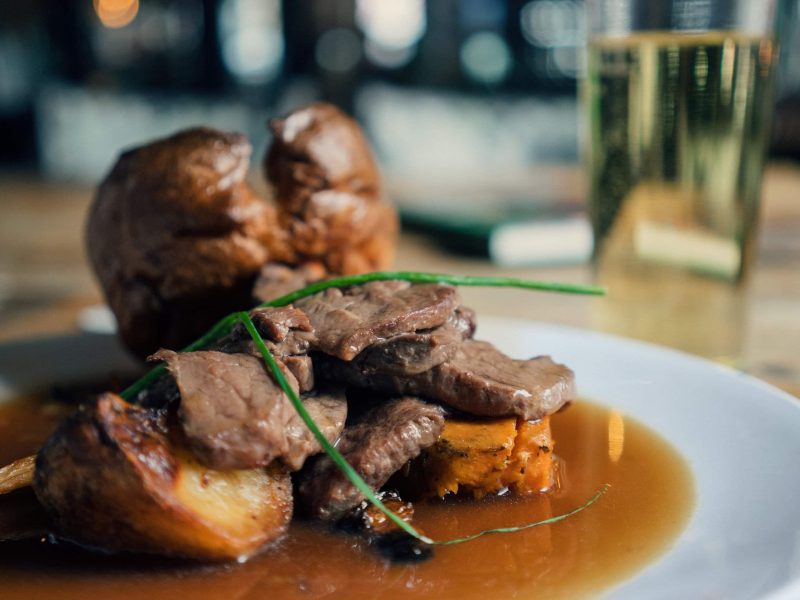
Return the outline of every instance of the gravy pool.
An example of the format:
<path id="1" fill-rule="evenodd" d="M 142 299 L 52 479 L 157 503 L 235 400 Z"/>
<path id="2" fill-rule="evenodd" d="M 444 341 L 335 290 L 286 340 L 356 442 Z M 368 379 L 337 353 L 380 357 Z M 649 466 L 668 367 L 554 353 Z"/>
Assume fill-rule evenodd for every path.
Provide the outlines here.
<path id="1" fill-rule="evenodd" d="M 612 487 L 589 509 L 558 523 L 511 534 L 487 536 L 463 545 L 436 548 L 432 560 L 416 564 L 387 564 L 359 540 L 302 523 L 294 524 L 285 540 L 242 565 L 199 565 L 148 557 L 96 555 L 66 544 L 52 545 L 41 540 L 0 543 L 0 597 L 6 600 L 43 598 L 63 600 L 101 598 L 128 600 L 180 600 L 184 598 L 243 600 L 402 598 L 472 599 L 501 598 L 570 598 L 591 596 L 633 575 L 667 549 L 688 522 L 694 503 L 694 484 L 689 468 L 677 451 L 647 427 L 606 408 L 581 400 L 551 419 L 556 454 L 562 459 L 561 489 L 532 499 L 496 498 L 486 501 L 454 501 L 416 505 L 415 522 L 433 539 L 449 539 L 492 527 L 529 523 L 567 512 L 585 503 L 606 482 Z M 30 397 L 0 407 L 0 465 L 35 451 L 64 413 L 64 407 Z M 0 506 L 10 500 L 30 502 L 22 494 L 15 499 L 0 497 Z"/>

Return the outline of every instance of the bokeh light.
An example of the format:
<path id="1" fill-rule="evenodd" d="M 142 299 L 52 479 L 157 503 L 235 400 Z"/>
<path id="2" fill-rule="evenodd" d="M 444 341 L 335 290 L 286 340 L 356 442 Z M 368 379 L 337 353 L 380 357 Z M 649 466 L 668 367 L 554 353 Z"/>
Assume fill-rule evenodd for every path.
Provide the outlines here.
<path id="1" fill-rule="evenodd" d="M 139 9 L 139 0 L 94 0 L 93 5 L 98 18 L 105 27 L 113 29 L 117 29 L 125 26 L 129 24 L 135 19 Z"/>
<path id="2" fill-rule="evenodd" d="M 361 40 L 355 31 L 341 27 L 331 29 L 323 33 L 317 41 L 315 49 L 315 58 L 318 64 L 322 69 L 334 73 L 342 74 L 353 70 L 359 62 L 361 57 Z"/>
<path id="3" fill-rule="evenodd" d="M 284 54 L 284 37 L 282 31 L 280 0 L 224 0 L 220 7 L 219 28 L 223 63 L 230 74 L 242 83 L 254 85 L 263 84 L 275 78 L 280 71 Z"/>
<path id="4" fill-rule="evenodd" d="M 505 40 L 497 33 L 490 31 L 472 33 L 462 44 L 460 52 L 460 62 L 465 73 L 472 79 L 480 83 L 491 85 L 499 83 L 505 79 L 511 69 L 512 61 L 511 53 Z"/>
<path id="5" fill-rule="evenodd" d="M 356 23 L 366 38 L 365 51 L 368 59 L 375 64 L 385 67 L 394 68 L 407 64 L 413 57 L 416 51 L 416 45 L 424 34 L 427 26 L 424 0 L 356 0 Z"/>

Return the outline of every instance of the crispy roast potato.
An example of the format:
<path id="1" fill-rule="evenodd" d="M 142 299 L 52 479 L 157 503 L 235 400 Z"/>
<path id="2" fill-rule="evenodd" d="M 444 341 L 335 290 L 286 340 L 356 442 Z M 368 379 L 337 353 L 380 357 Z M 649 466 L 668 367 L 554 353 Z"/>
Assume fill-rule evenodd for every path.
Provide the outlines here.
<path id="1" fill-rule="evenodd" d="M 37 497 L 50 515 L 58 534 L 82 544 L 106 550 L 144 552 L 206 560 L 238 559 L 251 555 L 286 532 L 292 513 L 292 497 L 290 476 L 282 467 L 224 472 L 209 470 L 168 437 L 157 413 L 131 405 L 114 394 L 103 394 L 94 405 L 68 418 L 40 450 L 36 462 L 34 489 Z"/>

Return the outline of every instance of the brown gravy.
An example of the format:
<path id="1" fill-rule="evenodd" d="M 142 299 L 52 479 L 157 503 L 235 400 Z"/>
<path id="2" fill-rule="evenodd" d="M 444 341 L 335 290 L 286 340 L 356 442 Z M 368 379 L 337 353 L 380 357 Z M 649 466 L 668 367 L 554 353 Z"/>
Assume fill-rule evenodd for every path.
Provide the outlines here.
<path id="1" fill-rule="evenodd" d="M 357 540 L 298 523 L 280 545 L 243 565 L 207 566 L 151 558 L 97 555 L 66 545 L 54 546 L 38 541 L 0 543 L 0 596 L 6 600 L 38 598 L 82 599 L 91 597 L 152 600 L 196 597 L 224 600 L 314 598 L 522 598 L 570 598 L 593 594 L 632 575 L 664 551 L 683 529 L 694 505 L 694 484 L 688 466 L 674 448 L 645 427 L 613 411 L 582 401 L 552 418 L 557 453 L 564 461 L 562 489 L 535 499 L 498 498 L 478 503 L 457 501 L 416 506 L 416 522 L 434 539 L 448 539 L 492 527 L 532 522 L 569 511 L 582 504 L 607 482 L 612 486 L 592 507 L 562 522 L 512 534 L 488 536 L 463 545 L 436 548 L 434 559 L 420 564 L 388 565 Z M 0 407 L 0 465 L 34 451 L 63 413 L 62 407 L 30 400 Z"/>

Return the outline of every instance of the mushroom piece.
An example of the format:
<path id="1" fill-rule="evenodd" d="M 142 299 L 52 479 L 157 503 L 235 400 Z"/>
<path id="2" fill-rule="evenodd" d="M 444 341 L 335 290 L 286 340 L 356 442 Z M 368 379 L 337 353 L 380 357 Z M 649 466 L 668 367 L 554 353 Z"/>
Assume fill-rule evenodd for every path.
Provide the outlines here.
<path id="1" fill-rule="evenodd" d="M 291 479 L 283 467 L 222 472 L 208 469 L 199 463 L 166 432 L 162 414 L 127 403 L 115 394 L 104 394 L 91 406 L 83 408 L 65 421 L 46 443 L 37 456 L 33 490 L 55 525 L 56 533 L 81 544 L 106 550 L 154 553 L 203 560 L 243 559 L 286 533 L 292 513 Z"/>

